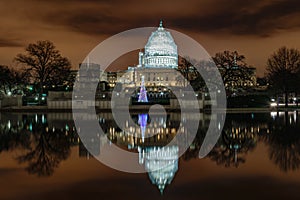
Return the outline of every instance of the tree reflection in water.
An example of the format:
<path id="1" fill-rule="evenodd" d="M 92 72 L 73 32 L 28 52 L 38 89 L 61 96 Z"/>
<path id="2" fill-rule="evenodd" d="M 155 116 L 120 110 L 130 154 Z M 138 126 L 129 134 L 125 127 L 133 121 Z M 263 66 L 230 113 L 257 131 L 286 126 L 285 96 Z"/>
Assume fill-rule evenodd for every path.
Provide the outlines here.
<path id="1" fill-rule="evenodd" d="M 238 167 L 241 163 L 245 163 L 246 159 L 245 157 L 248 152 L 252 150 L 256 147 L 257 139 L 257 135 L 256 133 L 258 129 L 253 127 L 258 125 L 260 123 L 259 120 L 254 119 L 252 115 L 245 117 L 248 119 L 242 118 L 238 115 L 232 115 L 227 117 L 221 136 L 216 144 L 207 157 L 214 161 L 218 165 L 222 165 L 226 167 L 229 167 L 233 166 Z M 188 160 L 192 158 L 198 158 L 199 152 L 206 134 L 207 127 L 199 126 L 201 127 L 198 131 L 197 135 L 194 141 L 183 157 L 184 160 Z"/>
<path id="2" fill-rule="evenodd" d="M 226 120 L 221 137 L 218 141 L 214 148 L 207 157 L 218 165 L 229 167 L 237 167 L 246 162 L 246 155 L 256 147 L 257 141 L 262 142 L 266 145 L 268 149 L 269 159 L 282 171 L 286 172 L 300 169 L 300 126 L 297 119 L 298 113 L 294 112 L 285 113 L 281 112 L 275 113 L 258 113 L 228 114 Z M 70 149 L 72 145 L 78 145 L 79 140 L 72 123 L 72 118 L 64 119 L 58 119 L 54 118 L 48 122 L 45 115 L 28 115 L 18 116 L 18 120 L 13 120 L 11 116 L 6 118 L 2 116 L 0 127 L 0 153 L 6 151 L 21 150 L 22 154 L 17 157 L 17 161 L 27 165 L 26 169 L 30 174 L 34 174 L 40 176 L 51 176 L 62 161 L 67 159 L 70 155 Z M 113 142 L 132 149 L 137 146 L 155 144 L 161 144 L 168 143 L 173 136 L 167 137 L 166 132 L 172 133 L 173 128 L 178 128 L 178 121 L 169 120 L 166 127 L 169 131 L 163 132 L 152 138 L 150 142 L 137 140 L 132 143 L 131 137 L 125 138 L 121 137 L 122 133 L 118 128 L 112 119 L 102 119 L 100 125 L 107 134 L 108 138 Z M 203 141 L 205 137 L 209 121 L 199 122 L 199 128 L 197 136 L 192 144 L 182 157 L 183 160 L 197 159 Z M 65 124 L 69 124 L 68 128 Z M 117 136 L 120 132 L 120 137 Z"/>
<path id="3" fill-rule="evenodd" d="M 70 154 L 70 144 L 67 137 L 60 132 L 56 131 L 52 133 L 46 132 L 33 132 L 31 140 L 32 140 L 30 150 L 26 153 L 22 155 L 17 158 L 20 163 L 28 163 L 28 167 L 25 169 L 31 174 L 36 174 L 39 176 L 49 176 L 53 174 L 55 168 L 57 168 L 60 162 L 68 158 Z"/>
<path id="4" fill-rule="evenodd" d="M 266 134 L 262 136 L 263 141 L 268 145 L 269 149 L 269 159 L 273 162 L 278 166 L 280 170 L 286 172 L 295 170 L 299 169 L 300 165 L 300 126 L 297 119 L 298 112 L 291 113 L 285 112 L 284 115 L 277 113 L 272 123 L 270 123 L 270 134 Z"/>
<path id="5" fill-rule="evenodd" d="M 241 164 L 245 163 L 246 159 L 245 160 L 245 155 L 250 151 L 254 149 L 256 145 L 256 138 L 255 138 L 253 133 L 249 132 L 246 131 L 246 128 L 236 127 L 232 127 L 227 129 L 225 128 L 222 133 L 221 137 L 218 142 L 213 149 L 209 154 L 209 158 L 217 163 L 217 165 L 224 165 L 225 167 L 229 167 L 233 166 L 237 167 Z"/>
<path id="6" fill-rule="evenodd" d="M 55 168 L 57 168 L 60 162 L 68 158 L 70 154 L 70 147 L 73 141 L 73 136 L 70 132 L 70 130 L 62 129 L 55 129 L 49 130 L 48 123 L 43 123 L 39 120 L 36 114 L 36 120 L 30 118 L 23 120 L 24 124 L 23 129 L 18 130 L 18 137 L 26 137 L 25 144 L 26 145 L 22 145 L 22 149 L 25 153 L 21 155 L 16 158 L 20 163 L 27 163 L 28 165 L 25 169 L 31 174 L 35 174 L 39 176 L 51 176 L 54 172 Z M 10 138 L 11 141 L 19 141 L 15 138 Z"/>
<path id="7" fill-rule="evenodd" d="M 11 151 L 17 149 L 28 149 L 30 146 L 30 138 L 28 134 L 19 134 L 21 133 L 23 128 L 23 124 L 22 122 L 14 123 L 9 120 L 7 122 L 1 123 L 0 124 L 0 153 L 3 151 Z"/>
<path id="8" fill-rule="evenodd" d="M 210 153 L 209 158 L 216 162 L 219 165 L 223 165 L 226 167 L 230 167 L 232 166 L 237 167 L 241 164 L 246 163 L 246 156 L 249 152 L 253 151 L 256 147 L 258 142 L 264 135 L 270 134 L 270 126 L 272 123 L 270 113 L 266 112 L 267 113 L 247 113 L 227 114 L 225 123 L 223 129 L 222 135 L 218 142 Z"/>
<path id="9" fill-rule="evenodd" d="M 197 132 L 196 136 L 193 142 L 190 146 L 182 156 L 181 158 L 186 161 L 193 159 L 198 159 L 199 155 L 199 152 L 205 137 L 207 131 L 207 127 L 200 127 L 199 125 L 199 128 Z"/>

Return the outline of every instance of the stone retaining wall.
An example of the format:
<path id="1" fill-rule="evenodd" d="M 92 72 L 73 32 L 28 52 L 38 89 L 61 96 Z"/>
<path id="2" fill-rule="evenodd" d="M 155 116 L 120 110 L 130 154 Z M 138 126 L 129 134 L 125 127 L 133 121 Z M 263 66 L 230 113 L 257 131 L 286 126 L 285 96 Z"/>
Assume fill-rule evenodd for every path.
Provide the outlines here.
<path id="1" fill-rule="evenodd" d="M 22 96 L 20 95 L 16 95 L 18 96 L 3 97 L 0 101 L 0 108 L 11 107 L 18 107 L 22 106 Z"/>

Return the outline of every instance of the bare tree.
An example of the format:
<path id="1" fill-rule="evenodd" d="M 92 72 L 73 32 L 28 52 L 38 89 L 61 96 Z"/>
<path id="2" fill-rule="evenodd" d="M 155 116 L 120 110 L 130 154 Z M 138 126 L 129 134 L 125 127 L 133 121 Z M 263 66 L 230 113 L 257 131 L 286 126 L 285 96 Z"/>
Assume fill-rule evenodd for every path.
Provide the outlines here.
<path id="1" fill-rule="evenodd" d="M 3 92 L 6 96 L 8 93 L 9 92 L 17 92 L 14 94 L 18 94 L 20 90 L 21 91 L 22 91 L 25 84 L 27 83 L 28 79 L 27 73 L 21 70 L 17 70 L 10 68 L 7 66 L 0 65 L 0 86 L 1 92 Z"/>
<path id="2" fill-rule="evenodd" d="M 247 81 L 251 81 L 251 79 L 252 73 L 251 68 L 248 67 L 245 61 L 245 57 L 244 55 L 240 55 L 237 51 L 232 52 L 230 51 L 223 51 L 225 52 L 216 53 L 216 54 L 213 58 L 213 60 L 219 69 L 220 72 L 226 89 L 228 90 L 232 90 L 234 86 L 237 86 L 244 87 L 243 83 Z"/>
<path id="3" fill-rule="evenodd" d="M 39 86 L 39 93 L 42 94 L 44 88 L 54 85 L 62 85 L 69 75 L 71 65 L 69 60 L 61 55 L 52 42 L 45 40 L 47 41 L 39 41 L 36 43 L 29 44 L 26 48 L 26 54 L 18 54 L 15 59 L 19 63 L 26 65 L 26 71 L 30 74 L 33 81 L 37 82 Z"/>
<path id="4" fill-rule="evenodd" d="M 10 69 L 10 89 L 13 94 L 24 94 L 24 90 L 29 82 L 29 77 L 30 79 L 28 72 L 27 74 L 25 70 L 22 70 Z"/>
<path id="5" fill-rule="evenodd" d="M 267 76 L 272 87 L 279 93 L 283 93 L 285 96 L 285 106 L 288 107 L 288 96 L 290 92 L 295 92 L 297 91 L 300 79 L 299 80 L 300 64 L 300 54 L 299 50 L 293 48 L 289 49 L 286 47 L 281 47 L 274 53 L 270 57 L 267 62 Z"/>
<path id="6" fill-rule="evenodd" d="M 182 74 L 185 79 L 181 78 L 183 77 L 178 77 L 176 80 L 178 84 L 178 85 L 187 86 L 187 81 L 189 82 L 192 87 L 195 91 L 202 90 L 206 88 L 206 84 L 210 84 L 207 82 L 211 82 L 211 80 L 206 80 L 206 83 L 200 73 L 199 69 L 201 69 L 203 74 L 204 73 L 209 74 L 209 77 L 215 77 L 215 73 L 211 73 L 212 66 L 214 66 L 214 64 L 212 65 L 211 66 L 212 62 L 204 60 L 200 60 L 192 59 L 189 57 L 180 57 L 178 68 L 178 71 Z"/>
<path id="7" fill-rule="evenodd" d="M 10 85 L 11 76 L 11 72 L 9 68 L 6 66 L 2 66 L 1 64 L 0 69 L 0 87 L 4 94 L 6 95 L 7 93 L 7 89 Z"/>

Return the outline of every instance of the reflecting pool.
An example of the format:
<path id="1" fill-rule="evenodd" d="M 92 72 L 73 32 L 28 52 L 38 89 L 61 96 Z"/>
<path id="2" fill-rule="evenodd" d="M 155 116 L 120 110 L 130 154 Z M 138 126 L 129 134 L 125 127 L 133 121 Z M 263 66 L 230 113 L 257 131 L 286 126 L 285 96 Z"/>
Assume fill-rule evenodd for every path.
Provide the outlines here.
<path id="1" fill-rule="evenodd" d="M 146 113 L 132 113 L 133 124 L 126 120 L 121 126 L 117 125 L 110 113 L 98 113 L 99 124 L 104 131 L 108 141 L 106 145 L 97 135 L 87 141 L 93 149 L 93 155 L 88 151 L 79 137 L 75 128 L 71 113 L 0 113 L 0 199 L 81 199 L 85 198 L 124 199 L 135 199 L 139 198 L 148 199 L 158 198 L 165 199 L 232 199 L 236 198 L 249 199 L 299 199 L 300 177 L 300 130 L 299 113 L 295 112 L 290 112 L 232 113 L 227 113 L 225 124 L 221 136 L 211 152 L 204 159 L 199 159 L 199 151 L 210 122 L 218 124 L 218 120 L 225 116 L 214 114 L 201 114 L 201 120 L 194 123 L 199 123 L 196 137 L 185 153 L 178 160 L 178 153 L 182 146 L 176 144 L 167 146 L 176 134 L 181 134 L 180 140 L 189 140 L 188 128 L 181 121 L 180 113 L 168 113 L 164 116 L 160 115 L 150 116 Z M 113 144 L 125 150 L 138 153 L 138 159 L 134 162 L 151 173 L 133 174 L 116 171 L 100 163 L 94 156 L 102 153 L 101 147 Z M 192 113 L 184 120 L 193 120 Z"/>

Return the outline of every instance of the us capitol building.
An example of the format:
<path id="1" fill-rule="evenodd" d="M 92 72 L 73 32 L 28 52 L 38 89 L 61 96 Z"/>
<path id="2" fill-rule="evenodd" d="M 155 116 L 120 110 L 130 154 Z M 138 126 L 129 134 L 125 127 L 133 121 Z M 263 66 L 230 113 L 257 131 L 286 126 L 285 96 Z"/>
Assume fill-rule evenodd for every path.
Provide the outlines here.
<path id="1" fill-rule="evenodd" d="M 179 146 L 175 144 L 171 146 L 164 146 L 171 141 L 177 132 L 176 128 L 172 127 L 179 118 L 171 115 L 169 121 L 164 120 L 158 116 L 152 117 L 153 125 L 148 124 L 148 114 L 139 114 L 137 121 L 140 127 L 136 127 L 128 126 L 128 122 L 125 122 L 125 129 L 129 134 L 123 131 L 117 131 L 117 127 L 107 127 L 107 136 L 111 141 L 115 141 L 117 145 L 128 147 L 128 149 L 134 149 L 138 151 L 139 157 L 139 164 L 143 165 L 148 173 L 150 181 L 157 186 L 162 194 L 167 185 L 171 183 L 178 169 Z M 114 87 L 118 83 L 122 83 L 122 87 L 140 88 L 142 81 L 144 86 L 146 86 L 151 98 L 151 92 L 156 93 L 164 87 L 178 87 L 183 86 L 179 78 L 182 76 L 178 70 L 178 53 L 177 46 L 170 32 L 163 27 L 162 20 L 157 29 L 150 35 L 143 51 L 139 51 L 139 64 L 134 67 L 130 67 L 126 70 L 117 72 L 105 72 L 101 77 L 101 81 L 106 81 L 110 87 Z M 85 62 L 86 68 L 91 68 L 100 69 L 100 65 Z M 187 135 L 187 131 L 184 127 L 177 131 L 182 135 Z M 152 137 L 144 137 L 154 132 L 158 134 Z M 86 76 L 87 83 L 91 82 L 90 76 Z M 99 144 L 95 145 L 95 149 L 99 149 L 101 141 Z M 90 74 L 100 74 L 95 69 L 95 73 Z M 160 129 L 158 124 L 163 125 Z M 102 118 L 107 120 L 107 117 Z M 84 79 L 86 77 L 80 77 Z"/>
<path id="2" fill-rule="evenodd" d="M 108 84 L 113 87 L 117 81 L 125 85 L 127 87 L 137 87 L 141 85 L 142 76 L 144 76 L 145 86 L 179 86 L 178 75 L 179 77 L 178 66 L 178 55 L 177 46 L 170 32 L 166 31 L 161 20 L 159 26 L 156 31 L 152 32 L 145 46 L 144 52 L 140 51 L 139 54 L 139 64 L 135 67 L 128 67 L 128 69 L 124 71 L 120 71 L 116 73 L 107 73 L 107 80 Z"/>

